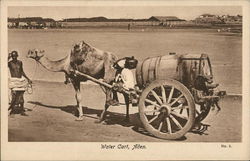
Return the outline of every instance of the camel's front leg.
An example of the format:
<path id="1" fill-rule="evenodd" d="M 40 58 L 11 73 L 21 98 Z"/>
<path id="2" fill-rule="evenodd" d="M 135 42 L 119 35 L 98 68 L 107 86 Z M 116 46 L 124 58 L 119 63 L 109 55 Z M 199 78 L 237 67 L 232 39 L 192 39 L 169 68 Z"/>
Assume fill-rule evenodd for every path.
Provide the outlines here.
<path id="1" fill-rule="evenodd" d="M 76 81 L 78 82 L 75 82 L 73 83 L 75 90 L 76 93 L 75 96 L 77 103 L 77 107 L 79 114 L 78 119 L 77 117 L 76 121 L 82 121 L 83 119 L 83 112 L 81 102 L 82 98 L 81 100 L 82 96 L 81 98 L 80 83 L 80 82 Z"/>

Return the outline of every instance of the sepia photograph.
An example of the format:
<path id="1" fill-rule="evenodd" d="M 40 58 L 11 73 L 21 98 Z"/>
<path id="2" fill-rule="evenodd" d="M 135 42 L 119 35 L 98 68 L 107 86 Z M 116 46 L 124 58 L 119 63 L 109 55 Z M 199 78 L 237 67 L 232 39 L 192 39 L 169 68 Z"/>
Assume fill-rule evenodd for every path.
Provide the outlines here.
<path id="1" fill-rule="evenodd" d="M 180 146 L 184 143 L 196 143 L 206 146 L 208 142 L 217 144 L 216 148 L 233 150 L 237 145 L 241 146 L 249 138 L 244 138 L 244 127 L 249 127 L 249 114 L 243 114 L 250 109 L 242 109 L 247 102 L 243 100 L 244 91 L 249 92 L 249 86 L 244 84 L 244 78 L 249 75 L 249 68 L 244 69 L 244 59 L 250 58 L 244 52 L 244 37 L 250 35 L 244 35 L 243 29 L 247 25 L 244 19 L 248 10 L 242 3 L 229 5 L 204 3 L 200 6 L 196 3 L 185 5 L 173 5 L 171 1 L 164 3 L 149 2 L 139 3 L 134 1 L 123 3 L 108 2 L 104 3 L 82 1 L 79 6 L 75 3 L 43 3 L 38 1 L 30 3 L 4 3 L 5 15 L 1 17 L 2 27 L 6 33 L 2 32 L 1 37 L 6 36 L 4 45 L 6 53 L 1 53 L 1 89 L 5 91 L 5 98 L 1 97 L 1 114 L 6 126 L 5 141 L 9 144 L 20 145 L 24 142 L 34 145 L 38 143 L 66 143 L 71 144 L 78 143 L 93 146 L 96 151 L 108 152 L 123 150 L 128 152 L 153 150 L 151 143 L 167 146 Z M 242 157 L 250 157 L 244 152 Z M 249 51 L 249 42 L 245 42 L 247 47 Z"/>

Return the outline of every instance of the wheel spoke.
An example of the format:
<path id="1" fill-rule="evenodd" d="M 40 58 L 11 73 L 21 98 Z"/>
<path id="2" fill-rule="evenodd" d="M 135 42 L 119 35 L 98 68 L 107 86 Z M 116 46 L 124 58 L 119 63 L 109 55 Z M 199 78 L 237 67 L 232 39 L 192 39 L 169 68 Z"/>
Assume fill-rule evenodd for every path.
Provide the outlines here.
<path id="1" fill-rule="evenodd" d="M 176 107 L 179 108 L 180 108 L 184 105 L 182 104 L 181 104 Z"/>
<path id="2" fill-rule="evenodd" d="M 166 119 L 167 123 L 167 127 L 170 134 L 172 133 L 171 124 L 168 116 Z"/>
<path id="3" fill-rule="evenodd" d="M 171 115 L 172 114 L 178 117 L 183 119 L 188 120 L 188 118 L 187 117 L 177 113 L 175 111 L 171 111 Z"/>
<path id="4" fill-rule="evenodd" d="M 170 117 L 177 126 L 181 129 L 183 128 L 176 118 L 174 118 L 171 114 Z"/>
<path id="5" fill-rule="evenodd" d="M 181 104 L 176 107 L 172 107 L 172 110 L 182 110 L 188 108 L 188 106 L 183 106 L 183 104 Z"/>
<path id="6" fill-rule="evenodd" d="M 183 110 L 182 108 L 180 111 L 180 114 L 182 114 Z"/>
<path id="7" fill-rule="evenodd" d="M 170 101 L 171 101 L 174 90 L 174 87 L 172 87 L 168 98 L 168 102 L 166 103 L 170 103 Z"/>
<path id="8" fill-rule="evenodd" d="M 158 118 L 159 114 L 154 117 L 149 121 L 148 120 L 149 125 L 151 123 Z"/>
<path id="9" fill-rule="evenodd" d="M 170 105 L 171 106 L 177 102 L 183 95 L 182 93 L 180 96 L 173 101 Z"/>
<path id="10" fill-rule="evenodd" d="M 166 95 L 164 86 L 161 86 L 161 90 L 162 94 L 163 103 L 166 103 Z"/>
<path id="11" fill-rule="evenodd" d="M 160 105 L 162 104 L 162 101 L 161 100 L 154 90 L 151 90 L 151 92 Z"/>
<path id="12" fill-rule="evenodd" d="M 155 109 L 157 110 L 145 111 L 143 112 L 145 113 L 150 113 L 155 112 L 159 112 L 159 109 Z"/>
<path id="13" fill-rule="evenodd" d="M 161 130 L 163 123 L 164 122 L 161 122 L 158 128 L 158 131 L 162 131 Z"/>
<path id="14" fill-rule="evenodd" d="M 156 106 L 156 107 L 160 108 L 160 105 L 148 99 L 145 99 L 145 102 L 149 103 Z"/>
<path id="15" fill-rule="evenodd" d="M 201 114 L 197 109 L 195 110 L 197 115 L 200 115 Z"/>

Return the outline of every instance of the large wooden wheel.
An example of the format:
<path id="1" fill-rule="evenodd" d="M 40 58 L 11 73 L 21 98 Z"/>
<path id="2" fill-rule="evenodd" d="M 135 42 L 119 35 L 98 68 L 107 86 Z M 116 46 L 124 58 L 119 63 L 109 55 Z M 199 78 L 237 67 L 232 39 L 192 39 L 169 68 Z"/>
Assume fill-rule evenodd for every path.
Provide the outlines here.
<path id="1" fill-rule="evenodd" d="M 177 81 L 170 79 L 164 80 L 156 80 L 151 83 L 142 93 L 139 100 L 139 110 L 140 118 L 146 130 L 155 136 L 160 138 L 167 139 L 177 139 L 185 135 L 192 127 L 194 123 L 195 119 L 195 104 L 192 96 L 188 89 L 184 85 Z"/>

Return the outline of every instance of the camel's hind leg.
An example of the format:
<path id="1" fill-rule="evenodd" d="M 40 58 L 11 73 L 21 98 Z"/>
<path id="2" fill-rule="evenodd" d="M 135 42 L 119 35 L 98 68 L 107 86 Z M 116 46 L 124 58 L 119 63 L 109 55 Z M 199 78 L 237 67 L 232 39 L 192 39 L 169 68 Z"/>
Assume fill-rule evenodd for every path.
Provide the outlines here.
<path id="1" fill-rule="evenodd" d="M 104 88 L 104 91 L 106 95 L 106 100 L 104 109 L 101 114 L 98 120 L 94 122 L 96 123 L 100 123 L 104 121 L 106 116 L 107 111 L 110 105 L 110 102 L 109 104 L 110 101 L 106 101 L 110 99 L 108 98 L 111 98 L 112 93 L 111 89 L 107 88 Z"/>
<path id="2" fill-rule="evenodd" d="M 113 62 L 114 60 L 112 59 L 112 55 L 109 54 L 105 52 L 104 55 L 104 79 L 103 77 L 104 82 L 111 84 L 112 81 L 114 81 L 115 77 L 116 70 L 113 68 L 112 67 L 114 62 Z M 106 104 L 108 104 L 112 105 L 114 101 L 113 102 L 112 93 L 111 89 L 107 88 L 105 89 L 106 91 Z"/>
<path id="3" fill-rule="evenodd" d="M 76 93 L 75 96 L 77 103 L 77 107 L 79 114 L 78 119 L 77 117 L 76 121 L 82 121 L 83 119 L 83 112 L 81 102 L 82 99 L 81 98 L 80 82 L 81 81 L 72 81 L 74 88 Z"/>
<path id="4" fill-rule="evenodd" d="M 109 105 L 107 104 L 105 104 L 105 107 L 100 116 L 99 120 L 96 121 L 96 123 L 100 123 L 104 121 L 106 117 L 107 109 L 108 111 Z"/>

